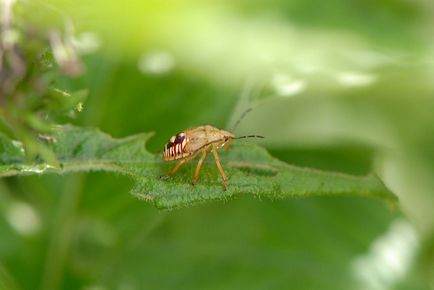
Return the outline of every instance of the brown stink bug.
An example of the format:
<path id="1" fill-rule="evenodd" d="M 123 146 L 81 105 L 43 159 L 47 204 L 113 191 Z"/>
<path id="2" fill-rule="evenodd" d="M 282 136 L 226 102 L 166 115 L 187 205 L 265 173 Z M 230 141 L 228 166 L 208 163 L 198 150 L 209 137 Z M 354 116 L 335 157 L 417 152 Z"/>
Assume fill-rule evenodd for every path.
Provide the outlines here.
<path id="1" fill-rule="evenodd" d="M 163 158 L 165 161 L 180 160 L 180 162 L 175 166 L 164 176 L 161 178 L 167 178 L 171 176 L 185 163 L 195 158 L 200 154 L 200 158 L 197 164 L 192 183 L 193 185 L 197 182 L 202 164 L 208 153 L 212 152 L 216 164 L 220 172 L 225 190 L 227 190 L 227 178 L 220 162 L 217 150 L 224 147 L 227 148 L 232 140 L 252 137 L 263 138 L 262 136 L 252 135 L 237 137 L 231 132 L 219 129 L 210 125 L 207 125 L 189 129 L 188 129 L 171 137 L 167 144 L 165 146 L 163 153 Z M 247 110 L 238 121 L 235 126 L 237 126 L 241 120 L 249 110 Z"/>

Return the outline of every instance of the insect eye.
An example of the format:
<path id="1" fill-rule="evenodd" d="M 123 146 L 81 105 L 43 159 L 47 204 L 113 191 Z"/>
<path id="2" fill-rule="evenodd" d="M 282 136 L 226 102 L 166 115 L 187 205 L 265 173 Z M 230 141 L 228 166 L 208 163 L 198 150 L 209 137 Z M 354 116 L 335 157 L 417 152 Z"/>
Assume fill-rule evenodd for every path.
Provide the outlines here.
<path id="1" fill-rule="evenodd" d="M 228 139 L 228 136 L 224 136 L 224 141 L 228 141 L 229 137 Z"/>
<path id="2" fill-rule="evenodd" d="M 184 138 L 184 136 L 180 134 L 179 133 L 176 137 L 175 142 L 177 144 L 182 143 L 182 142 Z"/>

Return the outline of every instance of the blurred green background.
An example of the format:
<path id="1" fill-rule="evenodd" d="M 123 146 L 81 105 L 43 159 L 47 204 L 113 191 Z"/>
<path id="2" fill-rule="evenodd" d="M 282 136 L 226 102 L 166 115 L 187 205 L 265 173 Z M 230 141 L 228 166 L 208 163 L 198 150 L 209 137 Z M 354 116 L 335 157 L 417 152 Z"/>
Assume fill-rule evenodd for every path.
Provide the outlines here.
<path id="1" fill-rule="evenodd" d="M 0 182 L 0 289 L 81 289 L 85 290 L 190 289 L 434 289 L 434 37 L 434 2 L 430 0 L 360 0 L 306 1 L 302 0 L 182 1 L 120 1 L 49 0 L 43 1 L 16 1 L 17 15 L 26 21 L 47 27 L 67 28 L 86 65 L 86 74 L 62 85 L 69 89 L 89 88 L 90 94 L 83 111 L 75 121 L 78 125 L 95 126 L 116 137 L 151 131 L 157 133 L 146 146 L 151 152 L 159 152 L 168 138 L 182 129 L 206 123 L 228 129 L 248 106 L 255 108 L 242 122 L 236 133 L 265 135 L 263 145 L 275 156 L 291 164 L 359 175 L 375 172 L 400 199 L 400 209 L 392 210 L 376 200 L 351 197 L 331 197 L 270 201 L 249 196 L 172 211 L 160 211 L 128 194 L 133 182 L 126 177 L 105 173 L 98 173 L 5 178 Z"/>

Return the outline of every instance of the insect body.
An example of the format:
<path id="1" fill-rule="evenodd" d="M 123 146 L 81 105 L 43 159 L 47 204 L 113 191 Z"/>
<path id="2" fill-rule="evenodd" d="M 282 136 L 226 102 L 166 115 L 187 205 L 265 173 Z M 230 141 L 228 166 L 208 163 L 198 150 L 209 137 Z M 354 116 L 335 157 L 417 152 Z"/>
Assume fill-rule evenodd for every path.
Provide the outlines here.
<path id="1" fill-rule="evenodd" d="M 193 185 L 197 182 L 199 174 L 202 164 L 208 153 L 212 153 L 217 166 L 220 172 L 225 190 L 227 189 L 227 179 L 219 159 L 217 151 L 219 148 L 226 147 L 226 149 L 232 140 L 249 137 L 255 137 L 264 138 L 261 136 L 248 136 L 236 137 L 233 133 L 213 127 L 214 126 L 207 125 L 185 130 L 170 138 L 163 151 L 163 157 L 165 161 L 180 160 L 178 164 L 167 173 L 166 178 L 174 174 L 179 168 L 183 164 L 193 159 L 198 155 L 201 155 L 196 168 L 193 178 Z"/>

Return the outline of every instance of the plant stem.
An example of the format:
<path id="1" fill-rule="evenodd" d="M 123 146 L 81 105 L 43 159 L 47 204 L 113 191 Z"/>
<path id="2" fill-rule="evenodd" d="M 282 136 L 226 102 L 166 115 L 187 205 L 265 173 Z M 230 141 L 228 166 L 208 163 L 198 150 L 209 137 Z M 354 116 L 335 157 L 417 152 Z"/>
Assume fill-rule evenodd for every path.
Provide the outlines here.
<path id="1" fill-rule="evenodd" d="M 44 271 L 40 288 L 42 290 L 53 290 L 60 289 L 63 280 L 65 264 L 70 248 L 72 235 L 74 227 L 76 214 L 82 189 L 86 177 L 83 173 L 78 175 L 70 176 L 63 187 L 65 189 L 62 193 L 60 204 L 51 233 L 51 238 L 49 242 Z"/>

